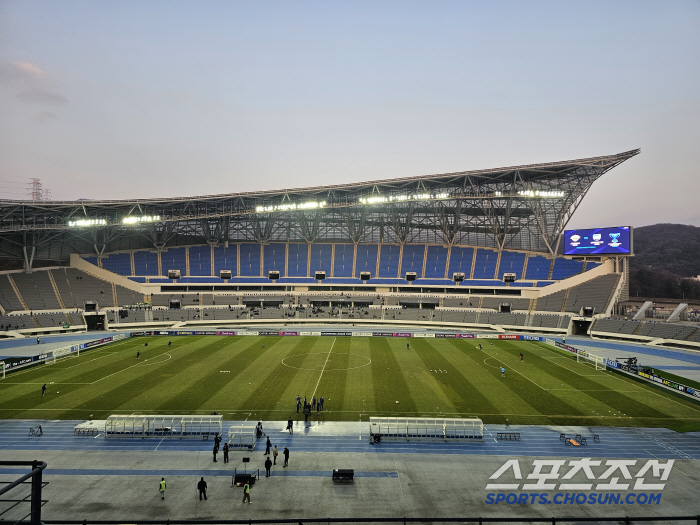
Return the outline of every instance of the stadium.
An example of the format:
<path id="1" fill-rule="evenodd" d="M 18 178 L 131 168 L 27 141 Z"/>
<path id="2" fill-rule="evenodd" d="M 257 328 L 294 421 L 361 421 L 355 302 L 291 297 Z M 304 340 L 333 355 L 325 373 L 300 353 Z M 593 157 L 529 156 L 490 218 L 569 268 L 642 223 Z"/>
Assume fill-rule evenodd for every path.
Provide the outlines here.
<path id="1" fill-rule="evenodd" d="M 634 150 L 612 155 L 512 167 L 273 191 L 158 199 L 0 202 L 0 254 L 24 268 L 0 272 L 0 403 L 2 459 L 42 459 L 60 466 L 54 475 L 46 469 L 44 522 L 119 520 L 245 520 L 255 515 L 240 511 L 236 483 L 241 470 L 260 472 L 265 441 L 254 425 L 260 419 L 274 445 L 291 449 L 299 462 L 267 481 L 255 476 L 254 500 L 280 497 L 255 518 L 272 522 L 367 518 L 430 521 L 483 517 L 564 523 L 586 512 L 592 518 L 651 517 L 667 524 L 700 511 L 691 495 L 698 480 L 700 415 L 699 324 L 685 321 L 683 303 L 663 322 L 646 321 L 651 302 L 628 319 L 629 258 L 635 255 L 631 227 L 590 223 L 591 230 L 566 231 L 567 224 L 596 180 L 641 151 Z M 150 491 L 160 473 L 172 480 L 178 509 L 162 510 L 159 500 L 142 505 L 105 504 L 106 494 L 81 499 L 96 476 L 116 477 L 103 485 L 129 499 L 132 491 Z M 186 507 L 189 478 L 210 478 L 210 491 L 228 494 L 226 506 L 199 514 Z M 232 447 L 231 469 L 202 462 L 217 435 Z M 575 467 L 555 486 L 570 458 L 599 458 L 596 471 Z M 568 507 L 522 506 L 535 490 L 548 491 L 543 503 L 568 502 Z M 318 507 L 294 507 L 293 501 L 307 490 L 322 495 Z M 519 486 L 532 462 L 537 484 Z M 263 487 L 290 479 L 306 488 Z M 41 467 L 32 465 L 34 483 L 41 483 Z M 687 471 L 669 476 L 675 462 Z M 592 494 L 602 506 L 589 510 Z M 4 477 L 20 470 L 5 466 Z"/>

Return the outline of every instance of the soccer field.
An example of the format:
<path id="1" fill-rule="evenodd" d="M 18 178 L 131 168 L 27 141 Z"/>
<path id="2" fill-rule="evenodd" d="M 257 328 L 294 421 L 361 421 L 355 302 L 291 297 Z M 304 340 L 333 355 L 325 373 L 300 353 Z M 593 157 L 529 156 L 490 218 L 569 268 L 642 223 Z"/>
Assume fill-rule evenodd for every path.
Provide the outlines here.
<path id="1" fill-rule="evenodd" d="M 204 336 L 131 338 L 52 363 L 9 374 L 0 383 L 0 418 L 49 419 L 103 419 L 112 414 L 207 414 L 216 411 L 228 420 L 258 419 L 281 420 L 304 417 L 296 414 L 295 396 L 325 397 L 325 411 L 311 414 L 310 420 L 366 420 L 370 416 L 479 417 L 488 423 L 540 424 L 654 427 L 665 427 L 681 431 L 700 430 L 700 404 L 610 371 L 595 370 L 591 365 L 577 362 L 571 355 L 534 341 L 355 337 Z M 46 396 L 41 396 L 41 386 L 47 382 Z M 507 369 L 503 378 L 500 367 Z"/>

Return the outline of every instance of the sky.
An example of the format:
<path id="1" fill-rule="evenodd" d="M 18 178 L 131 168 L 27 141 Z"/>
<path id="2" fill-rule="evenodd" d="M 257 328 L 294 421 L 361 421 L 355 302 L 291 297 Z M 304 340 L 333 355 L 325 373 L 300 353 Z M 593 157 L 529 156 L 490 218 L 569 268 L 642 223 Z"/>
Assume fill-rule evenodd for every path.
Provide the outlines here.
<path id="1" fill-rule="evenodd" d="M 663 222 L 700 225 L 700 3 L 696 1 L 410 1 L 146 1 L 0 0 L 0 198 L 22 198 L 29 178 L 39 178 L 54 200 L 139 198 L 201 195 L 301 187 L 579 159 L 642 148 L 640 153 L 602 177 L 593 186 L 567 227 L 577 228 L 616 225 L 640 226 Z"/>

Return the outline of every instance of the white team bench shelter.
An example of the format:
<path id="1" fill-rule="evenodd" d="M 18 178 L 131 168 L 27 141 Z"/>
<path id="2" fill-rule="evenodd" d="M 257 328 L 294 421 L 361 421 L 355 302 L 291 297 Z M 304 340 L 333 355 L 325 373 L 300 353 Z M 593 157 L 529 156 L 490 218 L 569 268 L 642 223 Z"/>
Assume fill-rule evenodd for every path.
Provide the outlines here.
<path id="1" fill-rule="evenodd" d="M 211 436 L 221 435 L 223 430 L 223 416 L 219 415 L 112 415 L 106 419 L 104 428 L 105 432 L 105 438 L 143 438 L 156 437 L 161 438 L 166 437 L 181 438 L 202 438 L 207 439 Z"/>
<path id="2" fill-rule="evenodd" d="M 435 441 L 440 440 L 453 442 L 460 441 L 483 441 L 483 422 L 478 418 L 413 418 L 391 417 L 370 417 L 370 440 L 377 442 L 384 440 L 398 440 L 405 441 L 414 440 Z"/>
<path id="3" fill-rule="evenodd" d="M 243 449 L 254 450 L 257 441 L 256 436 L 256 425 L 252 424 L 244 423 L 245 424 L 233 425 L 229 428 L 228 435 L 228 441 L 229 447 L 235 447 Z"/>

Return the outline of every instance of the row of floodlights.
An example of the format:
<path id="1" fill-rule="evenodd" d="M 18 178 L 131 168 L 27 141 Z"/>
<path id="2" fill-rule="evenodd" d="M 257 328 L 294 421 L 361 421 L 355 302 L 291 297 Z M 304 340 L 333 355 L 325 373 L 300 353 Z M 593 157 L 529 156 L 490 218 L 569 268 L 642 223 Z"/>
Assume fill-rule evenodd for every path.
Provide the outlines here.
<path id="1" fill-rule="evenodd" d="M 564 197 L 564 191 L 556 190 L 522 190 L 517 193 L 517 196 L 529 198 L 559 198 Z M 497 191 L 493 193 L 495 197 L 505 196 L 509 197 L 513 195 L 508 194 L 504 195 L 502 191 Z"/>
<path id="2" fill-rule="evenodd" d="M 80 227 L 103 226 L 107 225 L 106 219 L 78 219 L 69 221 L 68 222 L 68 227 Z M 124 217 L 122 220 L 122 224 L 127 225 L 131 225 L 141 223 L 156 222 L 161 220 L 160 215 L 154 215 L 152 216 L 136 216 Z"/>
<path id="3" fill-rule="evenodd" d="M 449 193 L 439 193 L 435 194 L 417 194 L 362 197 L 358 199 L 361 204 L 371 204 L 414 201 L 439 200 L 451 198 Z M 266 206 L 258 206 L 254 209 L 257 213 L 266 212 L 304 210 L 324 208 L 327 201 L 311 201 L 303 203 L 289 203 Z M 559 198 L 564 196 L 564 191 L 546 190 L 523 190 L 518 192 L 518 196 L 526 197 Z M 131 216 L 122 218 L 122 224 L 127 225 L 155 222 L 162 220 L 159 215 Z M 107 225 L 106 219 L 77 219 L 68 221 L 68 227 L 80 227 L 103 226 Z M 503 192 L 495 191 L 494 196 L 502 196 Z"/>
<path id="4" fill-rule="evenodd" d="M 362 204 L 370 204 L 396 202 L 417 201 L 448 199 L 451 195 L 448 193 L 439 193 L 437 194 L 420 194 L 398 195 L 363 197 L 359 198 L 359 202 Z"/>

